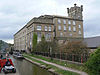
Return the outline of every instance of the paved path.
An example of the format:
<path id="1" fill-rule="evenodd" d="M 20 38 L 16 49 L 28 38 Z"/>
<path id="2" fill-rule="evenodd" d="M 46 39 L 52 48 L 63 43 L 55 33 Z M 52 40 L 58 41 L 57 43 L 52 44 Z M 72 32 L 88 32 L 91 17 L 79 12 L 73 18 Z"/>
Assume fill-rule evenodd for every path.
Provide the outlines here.
<path id="1" fill-rule="evenodd" d="M 52 65 L 57 67 L 63 70 L 75 72 L 81 75 L 89 75 L 87 73 L 77 70 L 66 67 L 53 63 L 40 59 L 34 57 L 30 57 L 39 61 L 45 62 L 44 63 Z"/>

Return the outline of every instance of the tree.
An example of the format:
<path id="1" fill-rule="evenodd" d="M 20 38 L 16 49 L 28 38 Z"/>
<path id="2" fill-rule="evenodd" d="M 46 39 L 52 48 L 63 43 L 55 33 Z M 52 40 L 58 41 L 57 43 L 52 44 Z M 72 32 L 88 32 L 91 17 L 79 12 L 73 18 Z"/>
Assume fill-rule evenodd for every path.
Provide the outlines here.
<path id="1" fill-rule="evenodd" d="M 39 52 L 50 52 L 50 46 L 52 49 L 53 54 L 54 52 L 58 53 L 56 52 L 60 50 L 57 49 L 58 45 L 56 40 L 48 41 L 46 41 L 44 35 L 42 35 L 41 40 L 42 41 L 38 43 L 36 47 L 36 51 Z"/>
<path id="2" fill-rule="evenodd" d="M 87 48 L 86 44 L 85 44 L 81 41 L 70 41 L 65 45 L 64 49 L 66 49 L 64 51 L 69 54 L 75 54 L 79 55 L 84 54 L 88 54 L 89 53 L 89 49 Z"/>
<path id="3" fill-rule="evenodd" d="M 35 33 L 33 33 L 33 37 L 32 44 L 32 51 L 33 53 L 35 49 L 37 44 L 37 34 Z"/>
<path id="4" fill-rule="evenodd" d="M 41 41 L 45 41 L 45 36 L 43 35 L 42 34 Z"/>
<path id="5" fill-rule="evenodd" d="M 91 54 L 89 59 L 88 60 L 85 65 L 86 65 L 86 66 L 89 70 L 91 73 L 91 75 L 100 75 L 100 48 L 98 48 L 95 52 Z"/>
<path id="6" fill-rule="evenodd" d="M 36 47 L 36 51 L 39 52 L 48 52 L 48 50 L 49 42 L 45 41 L 45 39 L 44 35 L 42 35 L 41 40 L 37 45 Z"/>
<path id="7" fill-rule="evenodd" d="M 56 39 L 52 40 L 50 43 L 50 47 L 52 48 L 52 52 L 55 53 L 59 53 L 59 45 Z"/>

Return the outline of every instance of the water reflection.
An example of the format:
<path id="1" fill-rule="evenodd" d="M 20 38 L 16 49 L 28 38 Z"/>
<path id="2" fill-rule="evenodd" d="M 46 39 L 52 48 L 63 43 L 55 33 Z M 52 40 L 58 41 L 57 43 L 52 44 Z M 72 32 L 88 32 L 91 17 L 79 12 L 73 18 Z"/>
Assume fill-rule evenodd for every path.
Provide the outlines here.
<path id="1" fill-rule="evenodd" d="M 45 70 L 29 62 L 25 60 L 13 59 L 14 62 L 16 67 L 18 70 L 20 75 L 54 75 Z"/>

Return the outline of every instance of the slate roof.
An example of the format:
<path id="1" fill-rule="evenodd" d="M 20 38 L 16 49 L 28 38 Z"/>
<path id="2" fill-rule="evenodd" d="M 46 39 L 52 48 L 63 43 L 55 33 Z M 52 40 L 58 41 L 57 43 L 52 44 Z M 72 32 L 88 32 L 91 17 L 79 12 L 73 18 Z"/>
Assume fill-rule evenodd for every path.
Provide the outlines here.
<path id="1" fill-rule="evenodd" d="M 85 44 L 86 43 L 88 47 L 99 47 L 100 45 L 100 36 L 95 37 L 85 38 L 84 39 Z"/>

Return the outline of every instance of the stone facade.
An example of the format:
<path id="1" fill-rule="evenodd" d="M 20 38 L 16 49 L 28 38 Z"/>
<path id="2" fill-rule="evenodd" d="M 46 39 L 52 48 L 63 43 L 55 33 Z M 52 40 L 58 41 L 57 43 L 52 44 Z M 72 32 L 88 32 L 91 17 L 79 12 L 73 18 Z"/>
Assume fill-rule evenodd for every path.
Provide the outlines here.
<path id="1" fill-rule="evenodd" d="M 76 6 L 76 5 L 75 3 L 74 7 L 69 8 L 71 9 L 67 8 L 68 12 L 68 17 L 64 16 L 52 15 L 44 15 L 37 17 L 36 17 L 31 20 L 20 30 L 14 35 L 14 46 L 15 50 L 27 50 L 29 47 L 31 50 L 32 46 L 33 33 L 36 33 L 38 38 L 38 42 L 41 41 L 41 36 L 44 35 L 46 40 L 49 41 L 53 40 L 55 37 L 59 40 L 58 41 L 63 43 L 69 40 L 76 39 L 83 39 L 84 36 L 83 33 L 84 35 L 83 30 L 83 15 L 82 17 L 83 6 L 80 7 Z"/>

